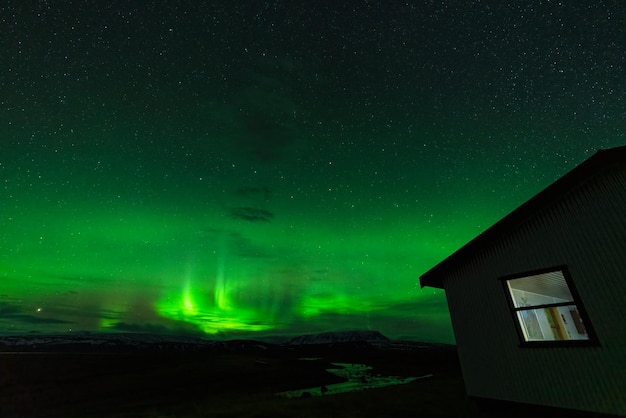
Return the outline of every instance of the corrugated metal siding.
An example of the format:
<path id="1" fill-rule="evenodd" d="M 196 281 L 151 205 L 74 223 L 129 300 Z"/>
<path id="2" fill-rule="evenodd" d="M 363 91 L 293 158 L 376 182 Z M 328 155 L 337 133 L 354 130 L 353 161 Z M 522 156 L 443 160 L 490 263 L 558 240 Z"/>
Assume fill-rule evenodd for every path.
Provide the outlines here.
<path id="1" fill-rule="evenodd" d="M 448 275 L 444 281 L 468 395 L 622 415 L 626 414 L 626 171 L 622 169 L 592 179 L 538 216 L 529 220 Z M 568 266 L 572 279 L 600 342 L 600 347 L 556 347 L 528 348 L 519 346 L 519 340 L 500 277 L 564 264 Z"/>

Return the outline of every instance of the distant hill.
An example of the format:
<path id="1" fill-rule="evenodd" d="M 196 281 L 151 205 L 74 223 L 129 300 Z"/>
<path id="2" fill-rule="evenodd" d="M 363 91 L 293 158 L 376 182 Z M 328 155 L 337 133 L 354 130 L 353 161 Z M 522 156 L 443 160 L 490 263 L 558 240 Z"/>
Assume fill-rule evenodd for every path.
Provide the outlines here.
<path id="1" fill-rule="evenodd" d="M 273 344 L 252 340 L 211 340 L 192 336 L 140 333 L 95 333 L 83 334 L 78 333 L 74 334 L 47 334 L 17 335 L 0 337 L 0 352 L 145 352 L 224 352 L 261 351 L 277 347 Z"/>
<path id="2" fill-rule="evenodd" d="M 389 344 L 390 340 L 379 332 L 378 331 L 358 330 L 353 331 L 331 332 L 326 332 L 315 334 L 311 334 L 303 335 L 289 339 L 286 343 L 288 345 L 308 345 L 315 344 L 319 345 L 324 344 L 351 343 L 367 343 L 373 345 L 380 345 Z"/>
<path id="3" fill-rule="evenodd" d="M 0 338 L 0 351 L 44 351 L 57 352 L 80 351 L 136 351 L 148 349 L 175 351 L 205 349 L 214 346 L 217 342 L 195 337 L 139 333 L 77 333 L 73 334 L 37 334 L 6 336 Z"/>
<path id="4" fill-rule="evenodd" d="M 321 348 L 330 350 L 343 349 L 364 349 L 406 351 L 440 347 L 444 349 L 446 345 L 409 341 L 393 341 L 377 331 L 359 330 L 308 334 L 290 338 L 276 338 L 275 342 L 260 341 L 248 339 L 214 340 L 192 336 L 140 333 L 84 333 L 62 334 L 39 334 L 0 336 L 0 352 L 246 352 L 296 350 L 305 350 Z"/>

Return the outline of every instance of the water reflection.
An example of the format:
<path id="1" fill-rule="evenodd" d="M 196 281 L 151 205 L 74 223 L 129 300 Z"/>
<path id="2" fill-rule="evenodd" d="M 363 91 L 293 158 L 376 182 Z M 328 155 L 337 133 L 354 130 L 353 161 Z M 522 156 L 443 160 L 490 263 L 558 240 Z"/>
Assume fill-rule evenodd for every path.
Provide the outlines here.
<path id="1" fill-rule="evenodd" d="M 347 380 L 344 382 L 309 388 L 293 390 L 278 393 L 278 395 L 291 398 L 327 395 L 376 388 L 393 385 L 405 384 L 415 380 L 432 376 L 432 374 L 416 377 L 383 376 L 371 373 L 372 367 L 363 364 L 343 363 L 331 363 L 335 368 L 326 369 L 328 372 Z"/>

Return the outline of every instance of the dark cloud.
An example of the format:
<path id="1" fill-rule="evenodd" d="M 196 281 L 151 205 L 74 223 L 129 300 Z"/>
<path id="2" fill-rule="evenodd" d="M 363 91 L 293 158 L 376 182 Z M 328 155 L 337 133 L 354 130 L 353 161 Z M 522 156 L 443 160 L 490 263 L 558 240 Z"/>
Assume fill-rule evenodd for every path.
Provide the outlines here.
<path id="1" fill-rule="evenodd" d="M 136 332 L 163 333 L 168 331 L 168 328 L 162 325 L 154 324 L 141 324 L 131 323 L 119 322 L 109 328 L 119 331 Z"/>
<path id="2" fill-rule="evenodd" d="M 59 280 L 67 282 L 86 283 L 100 283 L 111 282 L 116 280 L 115 278 L 110 276 L 94 275 L 69 275 L 49 274 L 43 271 L 42 275 L 48 278 L 55 279 L 48 282 L 42 282 L 41 284 L 56 286 L 54 281 Z M 70 291 L 67 293 L 76 294 L 78 293 L 75 291 Z"/>
<path id="3" fill-rule="evenodd" d="M 274 218 L 274 214 L 268 210 L 250 207 L 235 207 L 230 209 L 230 214 L 233 218 L 242 220 L 250 222 L 269 222 Z"/>
<path id="4" fill-rule="evenodd" d="M 18 306 L 4 302 L 0 302 L 0 317 L 5 317 L 17 314 L 19 314 L 21 310 Z"/>
<path id="5" fill-rule="evenodd" d="M 75 322 L 62 320 L 54 318 L 35 316 L 36 315 L 18 314 L 20 315 L 15 315 L 11 318 L 17 321 L 33 324 L 70 324 Z"/>
<path id="6" fill-rule="evenodd" d="M 185 323 L 184 326 L 180 326 L 169 327 L 159 324 L 149 324 L 151 323 L 143 324 L 119 322 L 109 328 L 113 330 L 125 332 L 161 334 L 171 334 L 195 336 L 204 336 L 204 334 L 197 326 Z"/>
<path id="7" fill-rule="evenodd" d="M 261 245 L 257 244 L 250 239 L 239 234 L 235 235 L 231 235 L 231 251 L 238 256 L 246 258 L 273 258 L 275 255 L 267 248 Z"/>
<path id="8" fill-rule="evenodd" d="M 271 197 L 271 190 L 267 187 L 241 187 L 235 190 L 236 195 L 248 198 L 256 198 L 260 197 L 262 199 L 266 201 Z"/>
<path id="9" fill-rule="evenodd" d="M 273 258 L 277 255 L 275 251 L 257 242 L 238 231 L 230 230 L 226 229 L 222 230 L 215 228 L 206 228 L 198 232 L 203 241 L 212 242 L 222 242 L 226 245 L 227 253 L 246 258 Z M 231 213 L 231 216 L 238 219 L 241 219 L 240 213 L 235 214 Z M 253 215 L 252 213 L 246 213 L 245 216 L 249 217 Z M 251 220 L 245 217 L 245 220 L 249 221 Z M 274 216 L 270 214 L 265 216 Z"/>
<path id="10" fill-rule="evenodd" d="M 72 323 L 72 322 L 49 317 L 38 315 L 27 314 L 23 313 L 23 309 L 19 305 L 5 302 L 0 302 L 0 318 L 5 321 L 10 321 L 34 324 L 55 324 Z"/>

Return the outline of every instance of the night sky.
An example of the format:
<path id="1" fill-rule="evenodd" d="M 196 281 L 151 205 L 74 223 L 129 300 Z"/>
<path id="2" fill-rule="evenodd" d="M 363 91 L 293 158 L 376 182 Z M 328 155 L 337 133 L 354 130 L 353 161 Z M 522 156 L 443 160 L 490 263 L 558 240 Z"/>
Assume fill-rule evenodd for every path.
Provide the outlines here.
<path id="1" fill-rule="evenodd" d="M 600 149 L 626 145 L 626 7 L 623 1 L 307 1 L 5 1 L 0 3 L 0 333 L 57 332 L 165 332 L 204 335 L 211 338 L 249 338 L 351 329 L 376 329 L 391 338 L 454 342 L 444 291 L 420 287 L 418 276 Z"/>

